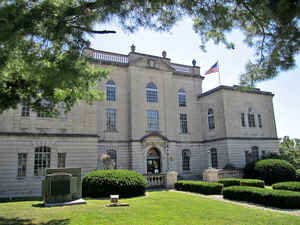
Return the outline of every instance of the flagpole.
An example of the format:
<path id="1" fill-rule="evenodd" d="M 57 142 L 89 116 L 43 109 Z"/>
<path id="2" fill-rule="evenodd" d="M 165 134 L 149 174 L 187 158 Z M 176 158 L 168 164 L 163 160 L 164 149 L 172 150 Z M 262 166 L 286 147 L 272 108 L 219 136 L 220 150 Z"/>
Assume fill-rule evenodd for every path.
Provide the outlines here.
<path id="1" fill-rule="evenodd" d="M 219 81 L 219 85 L 221 85 L 220 73 L 219 64 L 219 59 L 217 62 L 218 67 Z"/>

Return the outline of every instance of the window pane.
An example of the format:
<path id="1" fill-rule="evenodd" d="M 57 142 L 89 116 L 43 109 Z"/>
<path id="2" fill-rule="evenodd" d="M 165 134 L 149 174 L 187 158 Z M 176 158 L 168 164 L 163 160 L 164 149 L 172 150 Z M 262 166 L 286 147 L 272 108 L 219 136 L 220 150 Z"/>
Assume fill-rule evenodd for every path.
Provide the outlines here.
<path id="1" fill-rule="evenodd" d="M 50 156 L 51 150 L 50 148 L 45 146 L 42 146 L 35 149 L 35 153 L 34 170 L 34 175 L 37 176 L 44 176 L 45 174 L 45 170 L 46 168 L 50 168 Z"/>
<path id="2" fill-rule="evenodd" d="M 189 171 L 190 169 L 190 151 L 188 150 L 183 150 L 182 153 L 182 169 L 185 171 Z"/>
<path id="3" fill-rule="evenodd" d="M 255 161 L 257 161 L 259 158 L 259 150 L 257 146 L 253 146 L 251 149 L 252 156 L 252 160 Z"/>
<path id="4" fill-rule="evenodd" d="M 262 118 L 260 114 L 258 114 L 258 118 L 259 128 L 262 128 Z"/>
<path id="5" fill-rule="evenodd" d="M 181 88 L 178 92 L 178 98 L 179 106 L 181 107 L 185 107 L 186 105 L 186 94 L 184 90 L 182 89 Z"/>
<path id="6" fill-rule="evenodd" d="M 66 162 L 66 153 L 58 153 L 58 163 L 57 167 L 60 168 L 65 168 Z"/>
<path id="7" fill-rule="evenodd" d="M 248 121 L 249 127 L 255 127 L 256 126 L 255 123 L 255 118 L 254 114 L 250 113 L 248 113 Z"/>
<path id="8" fill-rule="evenodd" d="M 217 150 L 213 148 L 212 150 L 211 148 L 211 164 L 213 168 L 218 168 L 218 161 L 217 154 Z"/>
<path id="9" fill-rule="evenodd" d="M 24 117 L 30 117 L 30 107 L 25 105 L 23 105 L 21 111 L 21 116 Z"/>
<path id="10" fill-rule="evenodd" d="M 107 109 L 107 117 L 106 126 L 107 130 L 116 130 L 116 110 L 114 109 Z"/>
<path id="11" fill-rule="evenodd" d="M 112 162 L 112 167 L 113 169 L 117 169 L 117 154 L 115 150 L 108 150 L 107 153 L 109 155 Z"/>
<path id="12" fill-rule="evenodd" d="M 147 113 L 147 129 L 150 130 L 159 130 L 159 112 L 154 110 L 148 110 Z"/>
<path id="13" fill-rule="evenodd" d="M 20 177 L 26 176 L 26 172 L 27 160 L 27 153 L 18 153 L 18 171 L 17 176 Z"/>
<path id="14" fill-rule="evenodd" d="M 116 87 L 115 83 L 111 80 L 109 80 L 106 84 L 106 100 L 109 101 L 115 101 L 116 99 Z"/>
<path id="15" fill-rule="evenodd" d="M 208 111 L 208 127 L 211 131 L 211 129 L 215 129 L 214 113 L 213 109 L 210 108 Z"/>
<path id="16" fill-rule="evenodd" d="M 151 83 L 148 84 L 146 88 L 146 92 L 147 100 L 148 103 L 157 103 L 158 101 L 158 99 L 157 88 L 155 84 L 151 82 Z"/>
<path id="17" fill-rule="evenodd" d="M 186 133 L 188 132 L 187 123 L 187 115 L 185 114 L 180 114 L 180 129 L 181 133 Z"/>
<path id="18" fill-rule="evenodd" d="M 241 126 L 244 127 L 246 126 L 245 121 L 245 114 L 243 113 L 241 113 Z"/>

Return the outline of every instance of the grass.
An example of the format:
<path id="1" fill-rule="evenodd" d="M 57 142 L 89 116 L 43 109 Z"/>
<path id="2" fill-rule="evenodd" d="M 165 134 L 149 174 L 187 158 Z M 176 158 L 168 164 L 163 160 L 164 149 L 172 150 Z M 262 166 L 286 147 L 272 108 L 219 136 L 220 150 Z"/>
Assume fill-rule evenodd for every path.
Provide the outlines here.
<path id="1" fill-rule="evenodd" d="M 199 196 L 191 195 L 184 193 L 161 191 L 156 192 L 149 192 L 150 196 L 126 199 L 120 201 L 130 203 L 130 207 L 104 207 L 110 201 L 106 200 L 88 200 L 86 205 L 45 208 L 38 206 L 42 202 L 34 201 L 0 203 L 0 224 L 29 225 L 35 224 L 46 225 L 61 225 L 74 224 L 78 225 L 107 224 L 126 224 L 135 225 L 147 224 L 163 225 L 170 224 L 174 225 L 179 224 L 210 224 L 214 225 L 229 224 L 281 224 L 300 224 L 300 218 L 296 216 L 250 208 L 243 207 L 220 201 L 203 198 Z"/>

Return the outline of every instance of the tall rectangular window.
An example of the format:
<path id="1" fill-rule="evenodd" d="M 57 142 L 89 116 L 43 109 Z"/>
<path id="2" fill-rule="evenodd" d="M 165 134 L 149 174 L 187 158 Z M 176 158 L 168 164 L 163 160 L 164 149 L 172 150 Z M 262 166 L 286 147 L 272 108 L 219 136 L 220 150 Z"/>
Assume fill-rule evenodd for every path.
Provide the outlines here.
<path id="1" fill-rule="evenodd" d="M 30 117 L 30 107 L 26 105 L 22 105 L 21 112 L 21 116 L 24 117 Z"/>
<path id="2" fill-rule="evenodd" d="M 27 153 L 18 153 L 18 169 L 17 176 L 20 177 L 25 177 L 26 175 L 27 159 Z"/>
<path id="3" fill-rule="evenodd" d="M 182 153 L 182 167 L 183 171 L 189 171 L 190 169 L 190 157 L 191 155 L 190 150 L 183 150 Z"/>
<path id="4" fill-rule="evenodd" d="M 241 113 L 241 126 L 244 127 L 246 126 L 245 119 L 245 114 L 243 113 Z"/>
<path id="5" fill-rule="evenodd" d="M 58 153 L 58 157 L 57 164 L 58 162 L 57 167 L 60 168 L 65 168 L 66 162 L 66 153 Z"/>
<path id="6" fill-rule="evenodd" d="M 211 162 L 212 168 L 213 168 L 217 169 L 218 167 L 218 160 L 217 153 L 217 149 L 213 148 L 211 150 Z"/>
<path id="7" fill-rule="evenodd" d="M 256 126 L 255 123 L 255 118 L 254 114 L 250 113 L 248 113 L 248 121 L 249 127 L 255 127 Z"/>
<path id="8" fill-rule="evenodd" d="M 262 128 L 262 118 L 260 114 L 258 114 L 258 122 L 259 128 Z"/>
<path id="9" fill-rule="evenodd" d="M 34 175 L 37 176 L 44 176 L 46 168 L 50 168 L 51 150 L 49 147 L 45 146 L 40 146 L 35 149 L 35 153 L 34 170 Z"/>
<path id="10" fill-rule="evenodd" d="M 155 131 L 159 130 L 159 112 L 156 110 L 147 110 L 147 129 L 152 131 L 155 130 Z"/>
<path id="11" fill-rule="evenodd" d="M 109 130 L 116 130 L 116 109 L 107 109 L 107 111 L 106 115 L 107 113 L 106 117 L 107 115 L 106 122 L 106 129 Z"/>
<path id="12" fill-rule="evenodd" d="M 180 114 L 180 129 L 181 133 L 188 133 L 187 122 L 187 115 L 185 114 Z"/>

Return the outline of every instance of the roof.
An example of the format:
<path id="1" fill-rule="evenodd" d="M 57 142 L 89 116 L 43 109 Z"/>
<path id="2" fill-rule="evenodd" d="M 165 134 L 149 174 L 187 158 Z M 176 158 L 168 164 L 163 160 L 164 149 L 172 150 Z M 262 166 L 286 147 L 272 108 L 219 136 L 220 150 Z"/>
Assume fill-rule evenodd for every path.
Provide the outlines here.
<path id="1" fill-rule="evenodd" d="M 200 98 L 206 96 L 207 96 L 220 90 L 228 90 L 232 91 L 248 93 L 253 94 L 267 95 L 274 96 L 274 94 L 270 92 L 262 91 L 260 89 L 256 88 L 248 88 L 237 85 L 231 86 L 230 86 L 221 85 L 217 87 L 208 91 L 198 95 L 197 97 Z"/>

